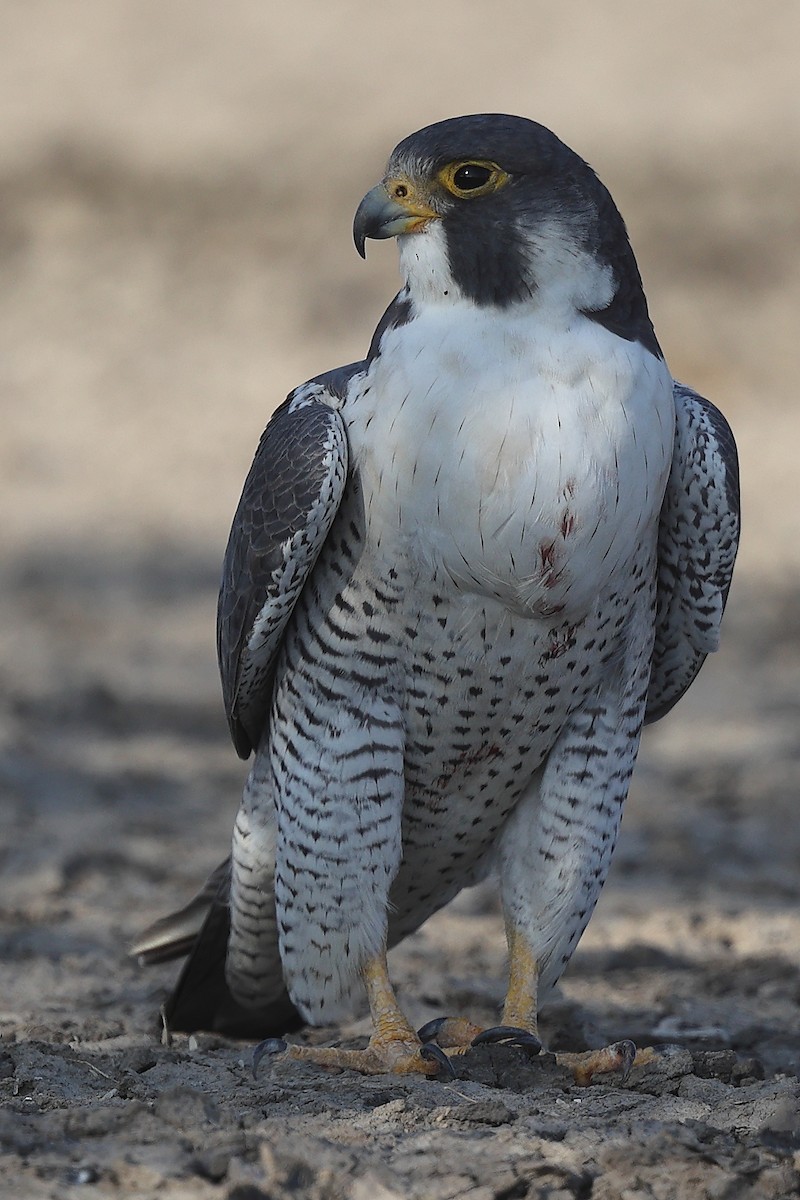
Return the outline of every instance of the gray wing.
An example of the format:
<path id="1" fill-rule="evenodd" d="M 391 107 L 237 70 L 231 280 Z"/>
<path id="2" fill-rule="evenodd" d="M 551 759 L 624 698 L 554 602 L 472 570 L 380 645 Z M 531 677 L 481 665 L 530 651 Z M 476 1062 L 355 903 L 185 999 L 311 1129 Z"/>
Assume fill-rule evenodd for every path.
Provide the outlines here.
<path id="1" fill-rule="evenodd" d="M 217 614 L 217 649 L 226 714 L 236 750 L 243 759 L 257 746 L 268 718 L 276 661 L 285 627 L 328 534 L 341 501 L 348 471 L 348 448 L 344 423 L 333 405 L 362 364 L 358 363 L 310 382 L 292 393 L 274 414 L 262 436 L 235 515 L 225 555 Z"/>
<path id="2" fill-rule="evenodd" d="M 675 383 L 676 434 L 671 471 L 662 508 L 659 526 L 656 631 L 646 716 L 648 724 L 665 715 L 692 684 L 707 654 L 718 648 L 721 621 L 731 581 L 740 532 L 739 480 L 736 444 L 725 418 L 712 404 L 682 384 Z"/>

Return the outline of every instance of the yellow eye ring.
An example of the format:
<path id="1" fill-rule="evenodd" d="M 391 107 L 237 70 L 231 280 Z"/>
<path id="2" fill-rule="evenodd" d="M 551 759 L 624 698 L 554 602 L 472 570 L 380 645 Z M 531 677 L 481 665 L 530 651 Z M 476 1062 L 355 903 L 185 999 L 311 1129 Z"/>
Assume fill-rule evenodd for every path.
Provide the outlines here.
<path id="1" fill-rule="evenodd" d="M 456 197 L 469 199 L 488 194 L 497 190 L 508 182 L 511 177 L 497 164 L 489 160 L 463 159 L 448 164 L 437 173 L 437 180 L 446 190 Z"/>

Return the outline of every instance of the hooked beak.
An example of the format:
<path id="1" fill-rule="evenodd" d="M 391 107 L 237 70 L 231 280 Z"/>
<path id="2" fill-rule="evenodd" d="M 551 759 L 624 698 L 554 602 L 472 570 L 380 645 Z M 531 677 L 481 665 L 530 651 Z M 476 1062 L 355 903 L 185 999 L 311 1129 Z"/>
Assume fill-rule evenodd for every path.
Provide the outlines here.
<path id="1" fill-rule="evenodd" d="M 361 201 L 354 219 L 353 235 L 356 248 L 361 257 L 365 258 L 365 242 L 367 238 L 386 239 L 415 231 L 423 227 L 430 220 L 440 215 L 422 199 L 412 184 L 404 179 L 388 179 L 372 188 Z"/>

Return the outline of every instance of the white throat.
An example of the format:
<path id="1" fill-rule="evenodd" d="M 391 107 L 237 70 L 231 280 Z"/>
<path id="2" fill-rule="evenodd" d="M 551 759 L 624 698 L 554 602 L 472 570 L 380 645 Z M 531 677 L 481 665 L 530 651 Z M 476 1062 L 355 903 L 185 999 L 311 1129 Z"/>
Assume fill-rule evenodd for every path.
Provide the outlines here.
<path id="1" fill-rule="evenodd" d="M 446 305 L 465 301 L 465 297 L 452 278 L 447 251 L 445 234 L 440 220 L 433 220 L 417 232 L 398 237 L 399 261 L 401 275 L 415 303 L 423 305 L 429 303 Z"/>

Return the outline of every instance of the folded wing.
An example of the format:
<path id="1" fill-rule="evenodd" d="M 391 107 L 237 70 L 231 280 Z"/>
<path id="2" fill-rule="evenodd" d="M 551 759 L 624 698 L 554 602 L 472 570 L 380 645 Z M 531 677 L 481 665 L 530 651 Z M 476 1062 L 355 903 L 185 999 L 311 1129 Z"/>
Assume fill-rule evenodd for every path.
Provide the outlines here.
<path id="1" fill-rule="evenodd" d="M 317 380 L 295 391 L 274 414 L 262 437 L 242 492 L 225 554 L 217 615 L 217 647 L 225 708 L 233 741 L 239 755 L 245 759 L 257 746 L 267 722 L 277 658 L 284 630 L 336 516 L 344 489 L 348 466 L 347 436 L 339 413 L 325 401 L 331 397 L 322 383 Z"/>
<path id="2" fill-rule="evenodd" d="M 707 654 L 718 648 L 721 621 L 731 581 L 740 532 L 739 480 L 737 452 L 733 435 L 724 417 L 712 404 L 686 386 L 675 383 L 676 431 L 672 465 L 661 513 L 658 544 L 658 578 L 656 632 L 646 722 L 657 721 L 669 711 L 693 682 Z"/>

